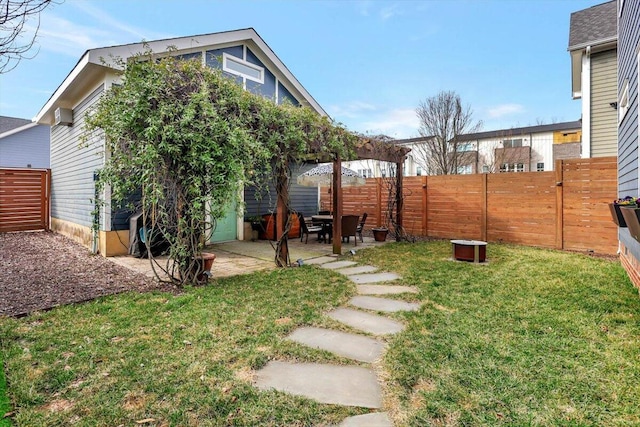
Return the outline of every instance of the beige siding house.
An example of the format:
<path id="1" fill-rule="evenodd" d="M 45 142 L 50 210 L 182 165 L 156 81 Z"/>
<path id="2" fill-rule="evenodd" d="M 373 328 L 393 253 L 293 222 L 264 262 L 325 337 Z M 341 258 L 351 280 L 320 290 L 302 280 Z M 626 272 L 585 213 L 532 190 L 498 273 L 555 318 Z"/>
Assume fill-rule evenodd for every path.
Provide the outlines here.
<path id="1" fill-rule="evenodd" d="M 572 88 L 573 98 L 582 100 L 582 138 L 581 157 L 586 158 L 617 155 L 617 9 L 615 0 L 572 13 L 570 21 L 569 50 L 571 57 Z"/>

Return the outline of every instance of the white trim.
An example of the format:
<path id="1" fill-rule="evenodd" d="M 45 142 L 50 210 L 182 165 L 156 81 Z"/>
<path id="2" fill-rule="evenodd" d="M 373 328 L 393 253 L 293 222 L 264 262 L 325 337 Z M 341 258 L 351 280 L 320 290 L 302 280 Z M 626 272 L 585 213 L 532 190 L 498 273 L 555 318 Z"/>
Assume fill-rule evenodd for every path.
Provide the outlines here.
<path id="1" fill-rule="evenodd" d="M 618 0 L 618 7 L 619 5 L 618 13 L 618 17 L 621 17 L 624 5 L 624 0 Z"/>
<path id="2" fill-rule="evenodd" d="M 34 127 L 38 125 L 38 124 L 39 123 L 31 122 L 17 128 L 12 129 L 3 133 L 0 133 L 0 139 L 7 137 L 12 135 L 29 129 Z"/>
<path id="3" fill-rule="evenodd" d="M 222 59 L 222 70 L 231 74 L 239 76 L 245 79 L 251 80 L 259 83 L 264 85 L 264 78 L 265 72 L 264 68 L 248 62 L 246 60 L 236 57 L 225 52 L 223 52 Z M 260 76 L 261 77 L 257 78 L 256 77 L 231 68 L 228 66 L 229 62 L 238 64 L 256 71 L 259 72 Z"/>
<path id="4" fill-rule="evenodd" d="M 581 158 L 591 158 L 591 143 L 590 139 L 591 121 L 591 110 L 590 106 L 591 98 L 591 69 L 590 48 L 588 48 L 582 58 L 582 74 L 581 78 L 582 96 L 582 133 L 581 154 Z"/>
<path id="5" fill-rule="evenodd" d="M 620 125 L 626 115 L 629 108 L 629 80 L 625 79 L 624 83 L 620 92 L 619 97 L 617 108 L 618 112 L 618 125 Z"/>

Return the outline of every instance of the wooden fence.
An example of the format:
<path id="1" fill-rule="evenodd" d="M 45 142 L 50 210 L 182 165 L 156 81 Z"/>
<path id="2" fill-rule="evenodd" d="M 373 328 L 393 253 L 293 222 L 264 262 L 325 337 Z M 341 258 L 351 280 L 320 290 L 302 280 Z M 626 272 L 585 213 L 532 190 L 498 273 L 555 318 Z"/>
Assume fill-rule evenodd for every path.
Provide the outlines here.
<path id="1" fill-rule="evenodd" d="M 50 196 L 51 174 L 50 169 L 0 169 L 0 232 L 39 230 L 48 230 L 50 226 Z"/>
<path id="2" fill-rule="evenodd" d="M 504 242 L 551 248 L 585 251 L 591 250 L 597 253 L 615 254 L 618 246 L 617 226 L 612 222 L 607 204 L 617 197 L 617 159 L 613 157 L 556 161 L 554 172 L 537 172 L 409 177 L 404 177 L 404 227 L 409 234 L 448 239 L 475 239 L 493 242 Z M 365 186 L 343 188 L 344 214 L 368 212 L 367 228 L 383 224 L 387 195 L 381 178 L 371 178 Z M 329 193 L 325 187 L 321 192 L 321 204 L 329 207 Z"/>

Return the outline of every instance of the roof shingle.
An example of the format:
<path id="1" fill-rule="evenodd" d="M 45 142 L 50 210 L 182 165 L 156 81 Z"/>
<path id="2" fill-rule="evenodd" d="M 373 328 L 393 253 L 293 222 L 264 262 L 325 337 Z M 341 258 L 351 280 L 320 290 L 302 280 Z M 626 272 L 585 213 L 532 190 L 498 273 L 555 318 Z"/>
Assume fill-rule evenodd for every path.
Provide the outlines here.
<path id="1" fill-rule="evenodd" d="M 617 38 L 617 2 L 614 0 L 605 3 L 593 6 L 589 8 L 572 13 L 570 18 L 569 51 L 585 47 L 586 45 L 593 44 L 600 41 L 607 41 Z"/>

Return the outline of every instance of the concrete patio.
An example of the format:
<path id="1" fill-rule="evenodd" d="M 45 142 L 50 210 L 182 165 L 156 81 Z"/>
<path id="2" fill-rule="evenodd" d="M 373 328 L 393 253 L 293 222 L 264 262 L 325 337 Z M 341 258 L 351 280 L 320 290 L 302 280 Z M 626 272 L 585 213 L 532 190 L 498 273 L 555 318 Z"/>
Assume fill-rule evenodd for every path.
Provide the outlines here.
<path id="1" fill-rule="evenodd" d="M 216 258 L 211 271 L 214 279 L 219 278 L 251 273 L 257 271 L 275 269 L 275 242 L 263 240 L 251 241 L 233 241 L 222 243 L 218 243 L 208 246 L 205 251 L 216 254 Z M 318 242 L 311 239 L 306 244 L 296 238 L 289 240 L 290 259 L 292 263 L 299 259 L 312 264 L 315 259 L 323 257 L 336 257 L 332 253 L 333 245 Z M 120 265 L 154 278 L 155 274 L 149 260 L 137 258 L 130 256 L 120 256 L 108 258 L 112 261 Z M 383 245 L 387 242 L 375 242 L 373 238 L 365 236 L 363 242 L 359 242 L 356 247 L 352 237 L 349 243 L 342 243 L 342 250 L 343 254 L 349 253 L 351 249 L 359 250 L 365 248 Z M 161 267 L 166 265 L 167 257 L 156 257 Z"/>

